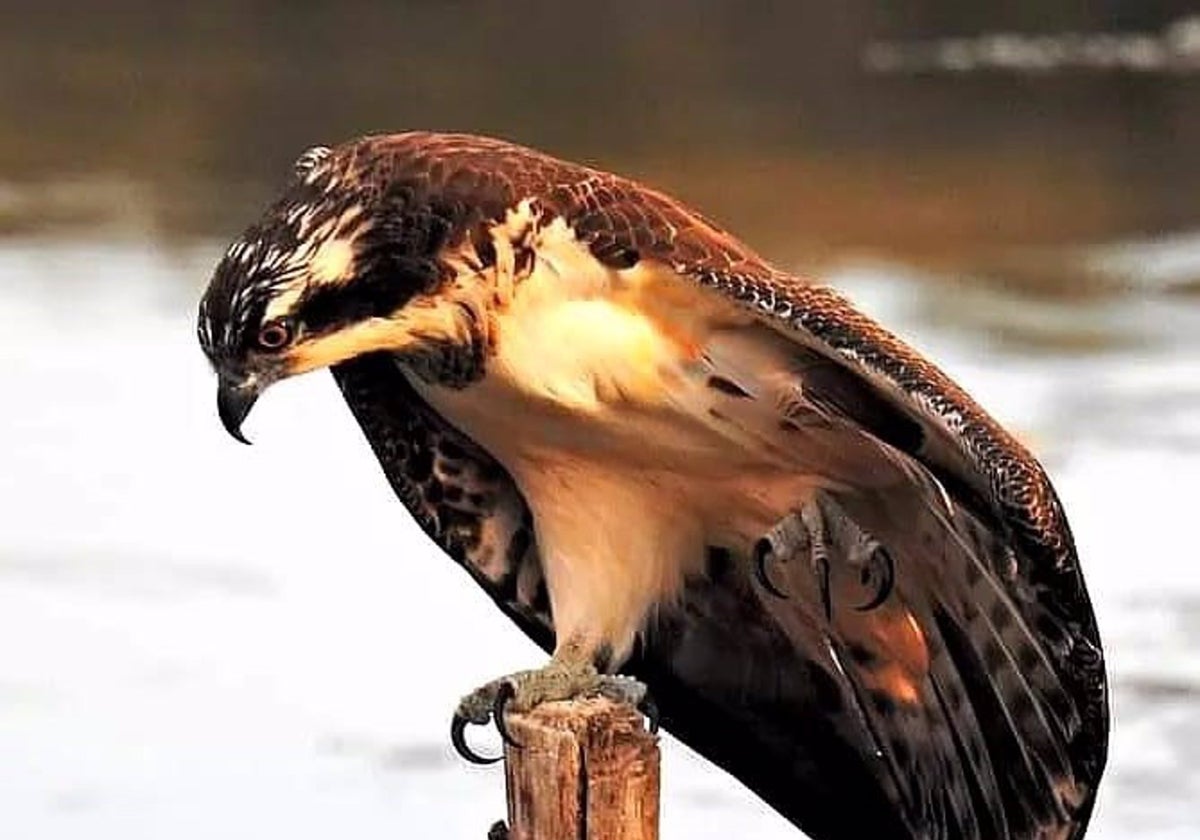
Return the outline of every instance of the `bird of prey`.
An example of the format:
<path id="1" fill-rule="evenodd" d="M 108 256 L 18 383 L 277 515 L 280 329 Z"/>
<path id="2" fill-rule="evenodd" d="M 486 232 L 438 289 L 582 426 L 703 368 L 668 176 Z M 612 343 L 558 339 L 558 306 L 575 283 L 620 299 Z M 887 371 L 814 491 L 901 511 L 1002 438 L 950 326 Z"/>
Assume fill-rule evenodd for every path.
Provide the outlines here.
<path id="1" fill-rule="evenodd" d="M 945 374 L 828 287 L 781 271 L 706 217 L 636 182 L 495 139 L 416 132 L 367 138 L 303 153 L 279 198 L 227 249 L 200 304 L 198 337 L 219 378 L 218 415 L 234 437 L 261 391 L 285 377 L 328 366 L 397 495 L 422 527 L 551 658 L 544 668 L 500 678 L 466 696 L 454 716 L 453 737 L 464 752 L 463 729 L 545 701 L 599 693 L 643 703 L 647 687 L 663 727 L 739 779 L 811 838 L 1079 838 L 1086 829 L 1107 753 L 1108 701 L 1101 645 L 1068 524 L 1053 488 L 1036 460 Z"/>

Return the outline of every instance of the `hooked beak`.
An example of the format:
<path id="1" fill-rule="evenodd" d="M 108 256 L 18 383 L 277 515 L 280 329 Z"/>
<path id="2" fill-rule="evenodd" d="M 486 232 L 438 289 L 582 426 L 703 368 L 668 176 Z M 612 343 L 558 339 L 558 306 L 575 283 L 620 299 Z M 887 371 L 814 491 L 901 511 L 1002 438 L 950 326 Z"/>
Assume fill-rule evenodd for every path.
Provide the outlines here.
<path id="1" fill-rule="evenodd" d="M 241 432 L 241 425 L 257 400 L 260 390 L 253 382 L 240 381 L 220 376 L 217 397 L 218 414 L 227 432 L 236 440 L 247 445 L 251 443 Z"/>

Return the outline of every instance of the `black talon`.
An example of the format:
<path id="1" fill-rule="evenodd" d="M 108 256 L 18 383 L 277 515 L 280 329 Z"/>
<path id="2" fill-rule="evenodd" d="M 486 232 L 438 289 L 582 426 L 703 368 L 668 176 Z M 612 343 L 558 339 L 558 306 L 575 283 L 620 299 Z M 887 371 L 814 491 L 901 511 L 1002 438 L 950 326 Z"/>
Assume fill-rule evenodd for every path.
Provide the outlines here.
<path id="1" fill-rule="evenodd" d="M 766 591 L 782 599 L 788 599 L 788 595 L 776 587 L 769 579 L 766 569 L 766 560 L 771 554 L 771 544 L 763 537 L 755 546 L 754 553 L 755 575 L 758 582 Z"/>
<path id="2" fill-rule="evenodd" d="M 816 558 L 815 562 L 818 567 L 818 583 L 821 601 L 824 609 L 825 615 L 827 621 L 832 621 L 832 600 L 830 588 L 830 569 L 828 559 L 823 554 Z"/>
<path id="3" fill-rule="evenodd" d="M 516 749 L 524 748 L 511 734 L 508 729 L 505 717 L 505 708 L 508 703 L 515 695 L 515 691 L 511 683 L 502 682 L 497 690 L 492 712 L 494 722 L 497 730 L 505 743 Z"/>
<path id="4" fill-rule="evenodd" d="M 648 732 L 653 735 L 658 733 L 660 721 L 660 712 L 657 705 L 647 692 L 637 709 L 646 717 Z"/>
<path id="5" fill-rule="evenodd" d="M 452 720 L 451 733 L 451 739 L 454 749 L 462 758 L 471 763 L 479 765 L 491 765 L 501 760 L 503 756 L 498 756 L 491 758 L 480 755 L 472 751 L 465 739 L 465 730 L 469 720 L 461 715 L 455 714 Z"/>
<path id="6" fill-rule="evenodd" d="M 860 611 L 867 611 L 877 608 L 886 600 L 894 587 L 895 577 L 894 561 L 889 552 L 881 546 L 870 556 L 873 563 L 881 566 L 883 573 L 883 579 L 877 592 L 868 602 L 854 608 Z M 870 567 L 864 567 L 862 574 L 862 580 L 865 585 L 870 579 Z"/>

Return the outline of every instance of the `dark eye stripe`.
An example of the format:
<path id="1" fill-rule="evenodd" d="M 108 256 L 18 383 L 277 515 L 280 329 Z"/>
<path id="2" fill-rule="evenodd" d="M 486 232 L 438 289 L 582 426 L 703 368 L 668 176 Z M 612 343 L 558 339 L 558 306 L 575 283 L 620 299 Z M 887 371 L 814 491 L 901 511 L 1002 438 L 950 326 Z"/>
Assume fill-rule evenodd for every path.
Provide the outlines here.
<path id="1" fill-rule="evenodd" d="M 390 316 L 417 294 L 431 288 L 440 272 L 432 261 L 402 258 L 381 260 L 369 271 L 344 284 L 313 286 L 299 301 L 294 311 L 296 319 L 311 333 L 327 333 L 370 318 Z"/>

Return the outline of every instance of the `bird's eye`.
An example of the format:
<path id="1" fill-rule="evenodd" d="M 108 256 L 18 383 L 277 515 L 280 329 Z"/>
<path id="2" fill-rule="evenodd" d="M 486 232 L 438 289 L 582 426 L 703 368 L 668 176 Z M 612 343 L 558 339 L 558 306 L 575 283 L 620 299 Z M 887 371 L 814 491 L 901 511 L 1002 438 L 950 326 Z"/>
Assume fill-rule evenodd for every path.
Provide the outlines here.
<path id="1" fill-rule="evenodd" d="M 260 348 L 270 351 L 275 351 L 281 349 L 291 341 L 292 333 L 290 325 L 285 320 L 276 320 L 263 325 L 258 332 L 257 341 Z"/>

